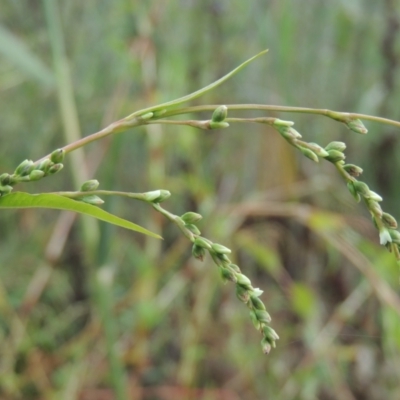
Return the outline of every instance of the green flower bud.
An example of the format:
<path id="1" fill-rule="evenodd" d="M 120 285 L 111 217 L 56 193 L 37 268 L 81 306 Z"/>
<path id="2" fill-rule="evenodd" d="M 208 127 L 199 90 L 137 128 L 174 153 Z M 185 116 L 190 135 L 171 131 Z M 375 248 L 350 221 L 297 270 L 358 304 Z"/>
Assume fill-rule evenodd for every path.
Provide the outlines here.
<path id="1" fill-rule="evenodd" d="M 55 164 L 51 166 L 48 170 L 48 174 L 52 175 L 58 173 L 63 168 L 63 164 L 59 163 L 57 164 Z"/>
<path id="2" fill-rule="evenodd" d="M 55 150 L 51 153 L 50 158 L 51 161 L 56 164 L 62 163 L 63 159 L 64 161 L 65 154 L 65 150 L 63 149 L 59 149 Z"/>
<path id="3" fill-rule="evenodd" d="M 4 196 L 10 193 L 13 189 L 13 187 L 8 185 L 4 185 L 6 186 L 0 186 L 0 197 L 3 196 Z"/>
<path id="4" fill-rule="evenodd" d="M 301 145 L 311 150 L 318 156 L 323 158 L 329 156 L 329 153 L 322 147 L 316 143 L 311 142 L 309 143 L 305 143 Z"/>
<path id="5" fill-rule="evenodd" d="M 237 281 L 237 285 L 239 285 L 247 289 L 248 290 L 252 289 L 252 287 L 250 279 L 246 276 L 242 274 L 238 274 L 236 275 Z"/>
<path id="6" fill-rule="evenodd" d="M 391 241 L 396 244 L 400 245 L 400 232 L 394 229 L 388 229 L 389 234 L 391 238 Z"/>
<path id="7" fill-rule="evenodd" d="M 318 156 L 311 150 L 307 148 L 299 146 L 300 151 L 308 158 L 315 162 L 319 162 Z"/>
<path id="8" fill-rule="evenodd" d="M 225 122 L 216 122 L 211 120 L 209 123 L 210 130 L 211 129 L 221 129 L 229 127 L 229 123 Z"/>
<path id="9" fill-rule="evenodd" d="M 279 337 L 275 330 L 273 329 L 269 326 L 265 325 L 264 327 L 263 325 L 263 331 L 264 337 L 272 342 L 279 340 Z"/>
<path id="10" fill-rule="evenodd" d="M 357 202 L 360 202 L 361 198 L 359 193 L 356 190 L 354 186 L 354 182 L 350 181 L 347 184 L 348 189 L 351 194 Z"/>
<path id="11" fill-rule="evenodd" d="M 0 185 L 5 186 L 10 184 L 11 180 L 11 175 L 7 173 L 2 173 L 4 174 L 0 175 Z"/>
<path id="12" fill-rule="evenodd" d="M 340 151 L 338 152 L 342 152 L 346 149 L 346 145 L 344 142 L 336 141 L 332 141 L 334 142 L 330 142 L 325 148 L 326 151 L 333 150 Z"/>
<path id="13" fill-rule="evenodd" d="M 85 182 L 81 185 L 80 191 L 83 192 L 88 191 L 92 191 L 96 190 L 99 185 L 99 183 L 97 180 L 93 179 L 94 180 L 89 180 Z"/>
<path id="14" fill-rule="evenodd" d="M 333 150 L 328 150 L 329 156 L 327 157 L 325 157 L 325 159 L 333 163 L 336 163 L 341 161 L 345 159 L 345 154 L 337 150 L 335 150 L 331 149 Z"/>
<path id="15" fill-rule="evenodd" d="M 395 218 L 391 215 L 389 213 L 383 212 L 381 218 L 383 222 L 387 228 L 397 229 L 397 222 Z"/>
<path id="16" fill-rule="evenodd" d="M 211 247 L 212 247 L 212 249 L 215 253 L 224 254 L 231 254 L 231 250 L 228 248 L 222 245 L 215 243 L 213 243 Z"/>
<path id="17" fill-rule="evenodd" d="M 370 191 L 368 185 L 361 181 L 354 181 L 353 184 L 356 191 L 358 193 L 364 197 L 368 198 L 370 193 Z"/>
<path id="18" fill-rule="evenodd" d="M 45 159 L 38 164 L 35 169 L 40 170 L 46 173 L 49 167 L 50 169 L 50 167 L 55 164 L 49 159 Z"/>
<path id="19" fill-rule="evenodd" d="M 187 212 L 181 216 L 181 219 L 187 224 L 192 224 L 197 222 L 202 219 L 202 216 L 200 214 L 193 212 Z"/>
<path id="20" fill-rule="evenodd" d="M 347 164 L 343 166 L 343 168 L 349 175 L 353 177 L 357 177 L 362 174 L 363 170 L 362 168 L 353 164 Z"/>
<path id="21" fill-rule="evenodd" d="M 241 272 L 240 268 L 236 265 L 231 263 L 230 265 L 229 263 L 229 266 L 233 271 L 237 273 L 241 273 Z"/>
<path id="22" fill-rule="evenodd" d="M 250 310 L 250 317 L 255 328 L 258 330 L 261 328 L 261 324 L 260 322 L 257 318 L 256 313 L 252 310 Z"/>
<path id="23" fill-rule="evenodd" d="M 368 207 L 371 212 L 376 216 L 380 218 L 381 218 L 383 212 L 378 202 L 374 201 L 375 200 L 368 199 L 367 202 Z"/>
<path id="24" fill-rule="evenodd" d="M 236 274 L 229 268 L 224 267 L 220 267 L 220 273 L 223 280 L 225 282 L 229 281 L 234 282 L 236 283 L 237 279 L 236 278 Z"/>
<path id="25" fill-rule="evenodd" d="M 278 127 L 282 126 L 286 127 L 290 127 L 294 125 L 294 122 L 292 121 L 286 121 L 278 119 L 275 119 L 273 123 L 273 126 L 278 129 Z"/>
<path id="26" fill-rule="evenodd" d="M 379 202 L 383 201 L 383 199 L 380 195 L 375 192 L 371 190 L 369 190 L 369 193 L 367 197 L 366 195 L 366 198 Z"/>
<path id="27" fill-rule="evenodd" d="M 350 119 L 345 123 L 349 129 L 357 133 L 362 134 L 366 134 L 368 131 L 360 119 Z"/>
<path id="28" fill-rule="evenodd" d="M 263 302 L 257 296 L 251 295 L 250 298 L 251 301 L 253 306 L 256 310 L 265 310 L 265 306 Z"/>
<path id="29" fill-rule="evenodd" d="M 141 115 L 137 118 L 145 121 L 146 121 L 150 119 L 154 116 L 153 112 L 150 112 L 146 113 L 142 115 Z"/>
<path id="30" fill-rule="evenodd" d="M 264 337 L 261 341 L 261 345 L 263 353 L 267 355 L 270 353 L 272 346 L 269 340 L 265 338 Z"/>
<path id="31" fill-rule="evenodd" d="M 171 193 L 167 190 L 160 190 L 160 196 L 155 200 L 153 201 L 156 203 L 160 203 L 164 201 L 170 197 L 171 195 Z"/>
<path id="32" fill-rule="evenodd" d="M 239 300 L 244 303 L 247 304 L 250 298 L 250 295 L 247 289 L 244 287 L 238 284 L 236 284 L 236 295 Z"/>
<path id="33" fill-rule="evenodd" d="M 192 224 L 185 224 L 185 227 L 191 231 L 194 235 L 200 235 L 201 233 L 199 229 L 198 229 L 196 225 Z"/>
<path id="34" fill-rule="evenodd" d="M 158 199 L 161 195 L 161 191 L 159 190 L 154 190 L 156 191 L 152 191 L 144 193 L 143 194 L 144 200 L 148 201 L 149 202 L 154 202 L 154 200 Z"/>
<path id="35" fill-rule="evenodd" d="M 36 181 L 41 179 L 45 176 L 45 172 L 41 171 L 42 170 L 38 170 L 34 169 L 36 170 L 31 171 L 29 175 L 30 182 L 31 181 Z"/>
<path id="36" fill-rule="evenodd" d="M 204 257 L 206 253 L 206 250 L 202 247 L 199 246 L 195 244 L 193 244 L 192 249 L 192 255 L 197 259 L 201 261 L 203 261 Z"/>
<path id="37" fill-rule="evenodd" d="M 197 246 L 204 248 L 204 249 L 211 250 L 212 246 L 211 247 L 211 242 L 206 239 L 202 237 L 198 237 L 194 240 L 194 244 Z"/>
<path id="38" fill-rule="evenodd" d="M 258 321 L 264 324 L 267 324 L 271 322 L 271 317 L 267 311 L 263 310 L 256 310 L 255 313 Z"/>
<path id="39" fill-rule="evenodd" d="M 88 195 L 90 196 L 85 196 L 78 199 L 81 201 L 92 205 L 96 205 L 96 206 L 104 204 L 104 201 L 99 197 L 95 195 Z"/>
<path id="40" fill-rule="evenodd" d="M 24 176 L 29 175 L 29 174 L 34 168 L 34 164 L 32 160 L 24 160 L 16 169 L 14 173 L 15 175 Z"/>
<path id="41" fill-rule="evenodd" d="M 215 110 L 212 115 L 212 117 L 211 121 L 214 122 L 222 122 L 227 116 L 228 107 L 224 105 L 222 105 L 215 109 Z"/>

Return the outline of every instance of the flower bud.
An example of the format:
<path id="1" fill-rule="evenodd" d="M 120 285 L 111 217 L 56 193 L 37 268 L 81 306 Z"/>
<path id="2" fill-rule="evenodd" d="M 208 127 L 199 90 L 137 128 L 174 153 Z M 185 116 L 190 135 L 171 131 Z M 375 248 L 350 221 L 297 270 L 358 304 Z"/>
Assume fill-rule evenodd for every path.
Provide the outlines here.
<path id="1" fill-rule="evenodd" d="M 78 199 L 81 201 L 92 205 L 96 205 L 96 206 L 104 204 L 104 201 L 99 197 L 95 195 L 88 195 L 90 196 L 85 196 Z"/>
<path id="2" fill-rule="evenodd" d="M 197 259 L 201 261 L 203 261 L 204 257 L 206 253 L 206 250 L 202 247 L 199 246 L 195 244 L 193 244 L 192 249 L 192 255 Z"/>
<path id="3" fill-rule="evenodd" d="M 271 322 L 271 317 L 267 311 L 263 310 L 256 310 L 255 313 L 258 321 L 259 321 L 264 324 L 267 324 Z"/>
<path id="4" fill-rule="evenodd" d="M 194 235 L 200 235 L 201 233 L 201 232 L 196 225 L 192 224 L 185 224 L 185 227 L 191 231 Z"/>
<path id="5" fill-rule="evenodd" d="M 194 240 L 194 244 L 205 249 L 210 250 L 211 250 L 212 247 L 210 241 L 202 237 L 198 237 Z"/>
<path id="6" fill-rule="evenodd" d="M 34 169 L 36 170 L 31 171 L 29 175 L 30 182 L 31 181 L 37 181 L 41 179 L 45 176 L 45 172 L 41 171 L 42 170 L 38 170 Z"/>
<path id="7" fill-rule="evenodd" d="M 55 164 L 49 159 L 45 159 L 38 164 L 35 169 L 40 170 L 46 173 L 49 167 L 50 167 Z"/>
<path id="8" fill-rule="evenodd" d="M 212 115 L 212 117 L 211 121 L 214 122 L 222 122 L 227 116 L 228 107 L 224 105 L 222 105 L 215 109 L 215 110 Z"/>
<path id="9" fill-rule="evenodd" d="M 237 285 L 239 285 L 247 289 L 247 290 L 252 289 L 252 287 L 250 279 L 246 276 L 242 274 L 238 274 L 236 275 L 237 281 Z"/>
<path id="10" fill-rule="evenodd" d="M 257 310 L 265 310 L 265 306 L 263 302 L 257 296 L 251 295 L 250 297 L 253 307 Z"/>
<path id="11" fill-rule="evenodd" d="M 92 179 L 94 180 L 89 180 L 85 182 L 81 185 L 80 191 L 83 192 L 88 191 L 92 191 L 96 190 L 99 185 L 99 184 L 98 180 Z"/>
<path id="12" fill-rule="evenodd" d="M 244 287 L 238 284 L 236 284 L 236 295 L 239 300 L 247 304 L 250 298 L 250 295 L 247 289 Z"/>
<path id="13" fill-rule="evenodd" d="M 361 181 L 357 181 L 357 180 L 353 182 L 353 185 L 357 193 L 358 193 L 364 197 L 368 198 L 370 193 L 370 191 L 368 185 Z"/>
<path id="14" fill-rule="evenodd" d="M 254 310 L 250 310 L 250 317 L 255 328 L 258 330 L 261 328 L 261 324 L 259 320 L 257 318 L 256 314 Z"/>
<path id="15" fill-rule="evenodd" d="M 333 150 L 328 150 L 329 156 L 327 157 L 325 157 L 325 159 L 333 163 L 336 163 L 341 161 L 345 159 L 345 155 L 341 151 L 335 150 L 331 149 Z"/>
<path id="16" fill-rule="evenodd" d="M 313 151 L 316 155 L 323 158 L 329 156 L 329 153 L 322 147 L 316 143 L 311 142 L 309 143 L 305 143 L 301 145 L 305 147 L 306 147 Z"/>
<path id="17" fill-rule="evenodd" d="M 380 218 L 381 218 L 383 212 L 378 202 L 374 201 L 375 200 L 368 199 L 367 202 L 368 207 L 371 212 L 376 216 Z"/>
<path id="18" fill-rule="evenodd" d="M 152 191 L 144 193 L 143 194 L 144 200 L 149 201 L 147 202 L 152 202 L 161 196 L 161 191 L 159 190 L 154 190 L 156 191 Z"/>
<path id="19" fill-rule="evenodd" d="M 202 219 L 202 216 L 200 214 L 193 212 L 187 212 L 181 216 L 181 219 L 187 224 L 192 224 L 197 222 Z"/>
<path id="20" fill-rule="evenodd" d="M 357 177 L 362 174 L 363 170 L 362 168 L 353 164 L 347 164 L 343 166 L 343 168 L 349 175 L 353 177 Z"/>
<path id="21" fill-rule="evenodd" d="M 348 189 L 351 194 L 357 202 L 360 202 L 361 198 L 359 193 L 356 190 L 354 186 L 354 182 L 350 181 L 347 184 Z"/>
<path id="22" fill-rule="evenodd" d="M 211 247 L 212 247 L 212 249 L 215 253 L 224 254 L 231 254 L 231 250 L 228 248 L 222 245 L 215 243 L 213 243 Z"/>
<path id="23" fill-rule="evenodd" d="M 261 341 L 261 345 L 263 353 L 267 355 L 270 353 L 272 347 L 270 341 L 268 339 L 264 338 Z"/>
<path id="24" fill-rule="evenodd" d="M 237 279 L 236 278 L 236 274 L 229 268 L 224 267 L 220 267 L 220 273 L 223 280 L 225 282 L 229 281 L 234 282 L 236 283 Z"/>
<path id="25" fill-rule="evenodd" d="M 8 185 L 2 186 L 0 184 L 0 197 L 8 194 L 13 190 L 13 187 Z"/>
<path id="26" fill-rule="evenodd" d="M 387 228 L 396 229 L 397 229 L 397 222 L 395 218 L 391 215 L 389 213 L 383 212 L 381 218 L 383 222 Z"/>
<path id="27" fill-rule="evenodd" d="M 229 266 L 233 271 L 237 273 L 241 273 L 241 272 L 240 268 L 236 265 L 231 263 L 230 265 L 229 263 Z"/>
<path id="28" fill-rule="evenodd" d="M 4 174 L 0 175 L 0 185 L 1 185 L 5 186 L 10 184 L 11 180 L 11 178 L 10 174 L 6 173 L 2 173 Z"/>
<path id="29" fill-rule="evenodd" d="M 156 203 L 160 203 L 164 201 L 170 197 L 171 195 L 171 193 L 167 190 L 162 190 L 162 189 L 158 192 L 160 192 L 160 196 L 156 199 L 153 201 Z"/>
<path id="30" fill-rule="evenodd" d="M 330 142 L 325 148 L 325 150 L 329 151 L 330 150 L 335 150 L 341 152 L 342 152 L 346 149 L 346 145 L 344 142 L 336 141 L 332 141 L 334 142 Z"/>
<path id="31" fill-rule="evenodd" d="M 65 150 L 63 149 L 59 149 L 55 150 L 51 153 L 50 158 L 51 161 L 56 164 L 62 163 L 63 159 L 64 161 L 65 154 Z"/>
<path id="32" fill-rule="evenodd" d="M 210 130 L 211 129 L 221 129 L 229 127 L 229 123 L 223 121 L 221 122 L 216 122 L 211 120 L 209 123 Z"/>
<path id="33" fill-rule="evenodd" d="M 365 197 L 371 200 L 379 202 L 383 201 L 383 199 L 380 195 L 375 192 L 371 190 L 369 190 L 369 192 L 368 196 Z"/>
<path id="34" fill-rule="evenodd" d="M 32 160 L 24 160 L 16 169 L 14 173 L 15 175 L 24 176 L 29 175 L 29 174 L 34 167 L 34 164 Z"/>
<path id="35" fill-rule="evenodd" d="M 307 148 L 299 146 L 300 151 L 308 158 L 315 162 L 319 162 L 318 156 L 311 150 Z"/>
<path id="36" fill-rule="evenodd" d="M 392 242 L 399 245 L 400 243 L 400 232 L 394 229 L 388 229 L 389 234 Z"/>
<path id="37" fill-rule="evenodd" d="M 275 330 L 273 329 L 269 326 L 265 325 L 264 327 L 263 325 L 263 331 L 264 337 L 272 342 L 273 342 L 279 339 L 279 337 Z"/>
<path id="38" fill-rule="evenodd" d="M 63 164 L 59 163 L 57 164 L 55 164 L 48 169 L 48 174 L 52 175 L 58 173 L 63 168 Z"/>
<path id="39" fill-rule="evenodd" d="M 368 131 L 360 119 L 350 119 L 345 123 L 348 128 L 353 131 L 360 134 L 366 134 Z"/>
<path id="40" fill-rule="evenodd" d="M 153 112 L 148 112 L 142 115 L 138 116 L 138 120 L 139 119 L 146 121 L 150 119 L 154 116 Z"/>

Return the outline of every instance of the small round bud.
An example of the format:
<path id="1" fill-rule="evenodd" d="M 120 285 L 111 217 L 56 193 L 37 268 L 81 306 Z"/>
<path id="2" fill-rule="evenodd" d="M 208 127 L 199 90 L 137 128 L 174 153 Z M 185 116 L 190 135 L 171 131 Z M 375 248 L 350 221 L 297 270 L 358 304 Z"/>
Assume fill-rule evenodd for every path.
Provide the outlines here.
<path id="1" fill-rule="evenodd" d="M 387 227 L 393 229 L 397 229 L 397 222 L 395 218 L 391 215 L 389 213 L 383 212 L 381 218 L 384 223 L 386 226 Z"/>
<path id="2" fill-rule="evenodd" d="M 42 170 L 38 170 L 34 169 L 36 170 L 31 171 L 29 175 L 30 182 L 31 181 L 37 181 L 41 179 L 45 176 L 45 172 L 41 171 Z"/>
<path id="3" fill-rule="evenodd" d="M 196 225 L 192 224 L 185 224 L 185 227 L 191 231 L 194 235 L 200 235 L 201 233 L 199 229 L 198 229 Z"/>
<path id="4" fill-rule="evenodd" d="M 329 154 L 329 156 L 327 157 L 325 157 L 325 159 L 333 163 L 336 163 L 341 161 L 345 159 L 345 155 L 341 151 L 335 150 L 331 149 L 333 150 L 327 150 Z"/>
<path id="5" fill-rule="evenodd" d="M 58 173 L 63 168 L 63 164 L 59 163 L 57 164 L 55 164 L 51 166 L 48 170 L 48 174 L 52 175 Z"/>
<path id="6" fill-rule="evenodd" d="M 362 174 L 363 170 L 363 169 L 356 165 L 352 164 L 347 164 L 343 166 L 343 168 L 349 175 L 353 177 L 357 177 Z"/>
<path id="7" fill-rule="evenodd" d="M 299 147 L 300 151 L 308 158 L 315 162 L 319 162 L 318 156 L 311 150 L 307 148 L 300 146 Z"/>
<path id="8" fill-rule="evenodd" d="M 49 159 L 45 159 L 38 164 L 35 169 L 40 170 L 46 173 L 49 167 L 50 169 L 50 167 L 55 164 Z"/>
<path id="9" fill-rule="evenodd" d="M 187 212 L 181 216 L 181 219 L 187 224 L 192 224 L 197 222 L 202 219 L 202 216 L 200 214 L 193 212 Z"/>
<path id="10" fill-rule="evenodd" d="M 360 119 L 350 119 L 345 123 L 349 129 L 357 133 L 362 134 L 366 134 L 368 131 Z"/>
<path id="11" fill-rule="evenodd" d="M 57 149 L 52 152 L 50 156 L 50 160 L 55 164 L 63 163 L 62 162 L 65 157 L 65 150 L 63 149 Z"/>
<path id="12" fill-rule="evenodd" d="M 229 281 L 234 282 L 236 283 L 237 279 L 236 278 L 236 274 L 229 268 L 224 267 L 220 267 L 220 273 L 223 280 L 225 282 Z"/>
<path id="13" fill-rule="evenodd" d="M 257 296 L 251 295 L 251 297 L 250 297 L 253 307 L 257 310 L 265 310 L 265 306 L 264 304 Z"/>
<path id="14" fill-rule="evenodd" d="M 34 170 L 34 164 L 32 160 L 24 160 L 16 169 L 14 173 L 15 175 L 24 176 L 29 175 L 29 174 L 33 168 Z"/>
<path id="15" fill-rule="evenodd" d="M 0 186 L 0 197 L 8 194 L 13 190 L 13 187 L 8 185 L 4 185 L 6 186 Z"/>
<path id="16" fill-rule="evenodd" d="M 325 148 L 325 150 L 329 151 L 330 150 L 335 150 L 341 152 L 342 152 L 346 149 L 346 145 L 344 142 L 336 141 L 332 141 L 334 142 L 330 142 Z"/>
<path id="17" fill-rule="evenodd" d="M 10 174 L 6 173 L 2 173 L 4 174 L 0 175 L 0 185 L 1 185 L 5 186 L 10 184 L 11 180 L 11 178 Z"/>
<path id="18" fill-rule="evenodd" d="M 204 259 L 205 253 L 206 255 L 206 250 L 202 247 L 199 246 L 195 244 L 193 244 L 192 249 L 192 255 L 197 259 L 201 261 L 205 260 Z"/>
<path id="19" fill-rule="evenodd" d="M 251 282 L 249 278 L 246 276 L 242 274 L 237 274 L 237 285 L 239 285 L 247 289 L 248 290 L 252 288 Z"/>
<path id="20" fill-rule="evenodd" d="M 322 147 L 316 143 L 310 142 L 311 143 L 306 143 L 303 145 L 302 146 L 306 147 L 313 151 L 316 155 L 323 158 L 329 156 L 329 153 Z"/>
<path id="21" fill-rule="evenodd" d="M 160 203 L 164 201 L 170 197 L 171 195 L 171 193 L 167 190 L 160 190 L 160 196 L 156 199 L 153 201 L 156 203 Z"/>
<path id="22" fill-rule="evenodd" d="M 236 295 L 239 300 L 247 304 L 250 298 L 250 295 L 247 289 L 244 287 L 238 284 L 236 284 Z"/>
<path id="23" fill-rule="evenodd" d="M 97 180 L 93 179 L 94 180 L 89 180 L 83 183 L 80 189 L 81 192 L 89 191 L 93 191 L 96 190 L 99 185 L 99 183 Z"/>
<path id="24" fill-rule="evenodd" d="M 263 310 L 256 310 L 255 313 L 258 320 L 259 321 L 264 324 L 270 323 L 271 321 L 271 317 L 269 313 L 267 311 Z"/>
<path id="25" fill-rule="evenodd" d="M 361 198 L 360 195 L 356 190 L 354 186 L 354 182 L 351 181 L 347 183 L 347 185 L 348 189 L 351 194 L 357 202 L 360 202 Z"/>
<path id="26" fill-rule="evenodd" d="M 104 204 L 104 201 L 99 197 L 95 195 L 88 195 L 90 196 L 85 196 L 78 199 L 81 201 L 92 205 L 96 205 L 96 206 Z"/>
<path id="27" fill-rule="evenodd" d="M 154 115 L 153 112 L 149 112 L 144 114 L 139 116 L 138 118 L 146 121 L 147 120 L 151 119 Z"/>
<path id="28" fill-rule="evenodd" d="M 354 187 L 357 193 L 358 193 L 364 197 L 368 198 L 370 194 L 370 192 L 369 188 L 367 184 L 361 181 L 354 181 L 353 184 Z"/>
<path id="29" fill-rule="evenodd" d="M 228 248 L 222 245 L 215 243 L 212 244 L 212 249 L 215 253 L 224 254 L 231 254 L 231 250 Z"/>
<path id="30" fill-rule="evenodd" d="M 194 244 L 200 247 L 204 248 L 208 250 L 211 250 L 211 242 L 206 239 L 202 237 L 198 237 L 194 240 Z"/>
<path id="31" fill-rule="evenodd" d="M 221 129 L 229 127 L 229 123 L 223 121 L 221 122 L 216 122 L 211 120 L 209 124 L 210 129 Z"/>
<path id="32" fill-rule="evenodd" d="M 224 105 L 221 105 L 213 112 L 211 121 L 214 122 L 222 122 L 227 116 L 228 107 Z"/>

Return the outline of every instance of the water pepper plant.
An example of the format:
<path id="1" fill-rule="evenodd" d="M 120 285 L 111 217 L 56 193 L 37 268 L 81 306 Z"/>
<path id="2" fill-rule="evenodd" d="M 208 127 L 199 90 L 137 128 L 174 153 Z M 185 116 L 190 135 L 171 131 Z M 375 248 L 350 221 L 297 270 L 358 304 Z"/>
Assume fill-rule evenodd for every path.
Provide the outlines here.
<path id="1" fill-rule="evenodd" d="M 250 280 L 230 258 L 231 250 L 202 236 L 196 224 L 203 217 L 199 214 L 189 211 L 180 216 L 174 215 L 160 205 L 172 195 L 168 190 L 160 189 L 142 193 L 136 193 L 98 189 L 100 183 L 94 179 L 84 182 L 77 191 L 68 191 L 32 194 L 12 191 L 19 182 L 34 182 L 61 172 L 66 155 L 90 143 L 143 125 L 154 124 L 168 124 L 189 126 L 204 130 L 224 129 L 235 123 L 250 123 L 267 124 L 276 130 L 288 143 L 314 162 L 325 160 L 333 164 L 346 183 L 348 190 L 358 203 L 363 200 L 379 233 L 380 243 L 393 253 L 400 264 L 400 234 L 397 228 L 397 221 L 393 216 L 383 211 L 380 204 L 382 197 L 370 189 L 367 184 L 359 179 L 363 171 L 361 167 L 345 161 L 346 143 L 334 141 L 324 146 L 303 140 L 301 134 L 293 128 L 294 122 L 266 116 L 251 118 L 228 117 L 228 112 L 233 113 L 238 110 L 256 110 L 264 112 L 293 112 L 325 116 L 346 125 L 348 129 L 359 134 L 366 134 L 367 130 L 362 121 L 373 121 L 400 127 L 400 122 L 374 116 L 321 109 L 254 104 L 208 105 L 185 107 L 181 106 L 215 88 L 230 78 L 254 60 L 268 51 L 265 50 L 245 62 L 215 82 L 195 92 L 178 99 L 137 111 L 99 131 L 68 144 L 36 161 L 25 160 L 18 165 L 13 173 L 4 173 L 0 175 L 0 208 L 48 208 L 72 211 L 94 217 L 103 221 L 158 238 L 160 237 L 145 228 L 105 211 L 100 208 L 106 196 L 120 196 L 145 202 L 177 226 L 183 234 L 192 244 L 192 255 L 202 262 L 208 254 L 218 268 L 223 282 L 232 282 L 235 286 L 237 298 L 247 306 L 252 322 L 261 335 L 261 344 L 263 352 L 267 355 L 280 337 L 270 325 L 271 319 L 261 298 L 263 291 L 253 286 Z M 212 113 L 209 120 L 178 120 L 170 118 L 180 115 L 194 114 L 207 111 Z"/>

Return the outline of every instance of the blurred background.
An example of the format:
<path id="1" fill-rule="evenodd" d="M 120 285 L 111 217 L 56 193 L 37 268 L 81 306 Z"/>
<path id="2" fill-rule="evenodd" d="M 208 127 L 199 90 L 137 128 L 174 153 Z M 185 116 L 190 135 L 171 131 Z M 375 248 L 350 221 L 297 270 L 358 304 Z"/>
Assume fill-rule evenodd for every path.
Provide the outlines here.
<path id="1" fill-rule="evenodd" d="M 256 286 L 264 290 L 263 298 L 281 340 L 268 356 L 262 355 L 259 333 L 253 328 L 246 307 L 236 299 L 233 285 L 223 285 L 210 258 L 201 263 L 192 257 L 190 244 L 175 227 L 147 206 L 130 200 L 108 198 L 103 208 L 163 235 L 163 242 L 68 213 L 38 210 L 0 212 L 0 399 L 77 399 L 81 400 L 136 399 L 184 399 L 223 400 L 254 399 L 311 400 L 400 399 L 400 317 L 399 270 L 392 255 L 379 246 L 377 233 L 362 203 L 357 205 L 330 163 L 316 164 L 296 152 L 277 133 L 263 126 L 240 124 L 221 131 L 200 131 L 187 127 L 151 125 L 105 139 L 67 157 L 61 174 L 15 189 L 32 192 L 78 189 L 87 178 L 98 178 L 103 189 L 139 192 L 168 188 L 173 195 L 163 206 L 177 215 L 194 210 L 204 216 L 199 226 L 204 236 L 233 249 L 232 258 Z M 36 160 L 56 148 L 91 133 L 139 109 L 187 94 L 212 82 L 266 47 L 270 51 L 227 83 L 191 104 L 257 103 L 311 107 L 372 114 L 399 120 L 400 11 L 396 0 L 308 1 L 176 0 L 165 1 L 107 0 L 2 0 L 0 18 L 0 172 L 11 172 L 25 158 Z M 399 218 L 399 130 L 367 122 L 368 136 L 360 136 L 333 120 L 311 115 L 233 112 L 229 115 L 271 116 L 294 121 L 305 139 L 324 146 L 334 139 L 347 142 L 347 160 L 364 168 L 363 180 L 384 197 L 383 208 Z"/>

